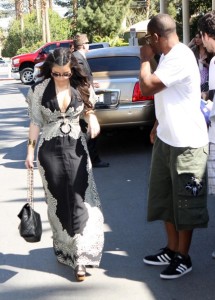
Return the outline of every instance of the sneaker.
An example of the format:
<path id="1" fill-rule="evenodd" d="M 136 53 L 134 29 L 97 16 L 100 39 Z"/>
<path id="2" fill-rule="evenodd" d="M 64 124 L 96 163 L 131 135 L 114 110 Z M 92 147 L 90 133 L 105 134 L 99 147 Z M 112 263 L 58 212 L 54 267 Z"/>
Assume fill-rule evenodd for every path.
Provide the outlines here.
<path id="1" fill-rule="evenodd" d="M 174 258 L 170 263 L 168 267 L 162 272 L 161 271 L 160 277 L 164 279 L 175 279 L 180 277 L 184 275 L 192 270 L 192 263 L 190 257 L 191 256 L 185 257 L 185 256 L 180 254 L 176 254 Z"/>
<path id="2" fill-rule="evenodd" d="M 146 256 L 143 260 L 144 263 L 151 265 L 168 265 L 170 262 L 174 257 L 176 253 L 167 247 L 159 249 L 162 250 L 158 253 L 154 255 Z"/>
<path id="3" fill-rule="evenodd" d="M 215 259 L 215 251 L 213 251 L 212 254 L 212 258 Z"/>

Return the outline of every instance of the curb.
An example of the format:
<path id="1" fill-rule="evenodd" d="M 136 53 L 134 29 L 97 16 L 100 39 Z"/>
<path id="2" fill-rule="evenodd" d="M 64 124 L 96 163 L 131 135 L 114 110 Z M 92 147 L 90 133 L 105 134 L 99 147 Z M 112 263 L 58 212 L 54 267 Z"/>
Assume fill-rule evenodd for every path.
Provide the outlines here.
<path id="1" fill-rule="evenodd" d="M 11 80 L 16 80 L 13 78 L 0 78 L 0 81 Z"/>

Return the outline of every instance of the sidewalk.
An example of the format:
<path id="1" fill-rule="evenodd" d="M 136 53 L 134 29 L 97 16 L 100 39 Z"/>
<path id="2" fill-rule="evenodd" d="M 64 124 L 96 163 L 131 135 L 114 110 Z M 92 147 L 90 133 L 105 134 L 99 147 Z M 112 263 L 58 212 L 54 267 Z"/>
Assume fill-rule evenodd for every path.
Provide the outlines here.
<path id="1" fill-rule="evenodd" d="M 35 169 L 34 190 L 35 206 L 35 210 L 39 212 L 41 216 L 43 227 L 43 234 L 40 242 L 31 244 L 24 241 L 19 235 L 18 230 L 19 220 L 17 215 L 24 204 L 26 200 L 26 186 L 27 174 L 24 165 L 26 150 L 26 140 L 28 129 L 28 120 L 25 99 L 17 87 L 22 86 L 19 84 L 12 84 L 9 82 L 4 82 L 4 84 L 0 83 L 0 113 L 1 117 L 0 130 L 0 179 L 1 185 L 0 202 L 1 206 L 0 213 L 0 246 L 0 281 L 1 285 L 0 294 L 0 300 L 106 300 L 156 300 L 147 285 L 139 279 L 135 280 L 131 280 L 127 278 L 127 259 L 128 254 L 126 252 L 116 248 L 120 241 L 112 241 L 104 253 L 103 265 L 99 268 L 89 269 L 87 279 L 82 283 L 76 281 L 72 269 L 58 263 L 54 254 L 52 246 L 51 232 L 48 220 L 41 180 L 37 169 Z M 113 233 L 108 224 L 104 224 L 104 229 L 107 236 Z M 107 174 L 108 170 L 98 170 L 97 180 L 103 174 Z M 138 268 L 135 260 L 132 264 L 134 268 Z M 108 172 L 114 172 L 113 166 Z M 145 276 L 138 272 L 137 276 Z M 120 270 L 116 265 L 121 264 Z M 113 204 L 111 209 L 115 210 Z M 118 216 L 119 219 L 124 216 Z M 128 273 L 133 272 L 132 269 Z"/>

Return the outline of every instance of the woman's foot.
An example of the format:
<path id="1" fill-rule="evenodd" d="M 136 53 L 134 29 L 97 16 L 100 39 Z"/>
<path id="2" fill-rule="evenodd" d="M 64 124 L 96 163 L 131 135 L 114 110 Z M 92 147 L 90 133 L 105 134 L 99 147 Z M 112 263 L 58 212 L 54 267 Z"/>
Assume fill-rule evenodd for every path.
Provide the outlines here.
<path id="1" fill-rule="evenodd" d="M 77 281 L 84 281 L 85 279 L 86 273 L 86 269 L 84 265 L 77 265 L 75 269 L 75 274 Z"/>

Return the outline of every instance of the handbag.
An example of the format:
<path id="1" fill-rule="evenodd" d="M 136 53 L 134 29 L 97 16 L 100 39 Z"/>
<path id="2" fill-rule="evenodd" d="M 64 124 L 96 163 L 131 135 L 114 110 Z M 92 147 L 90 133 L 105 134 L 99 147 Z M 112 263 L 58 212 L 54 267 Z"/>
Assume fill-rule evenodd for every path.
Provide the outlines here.
<path id="1" fill-rule="evenodd" d="M 41 240 L 42 232 L 42 224 L 40 216 L 40 214 L 35 211 L 33 205 L 34 207 L 33 198 L 33 168 L 29 168 L 31 169 L 28 169 L 27 192 L 27 202 L 23 207 L 19 213 L 18 216 L 21 220 L 18 228 L 19 230 L 20 236 L 24 238 L 25 240 L 26 241 L 31 243 L 35 242 L 39 242 Z"/>

